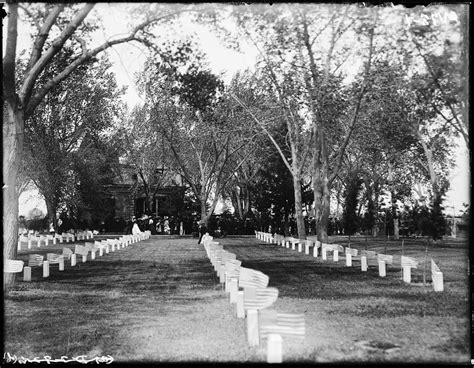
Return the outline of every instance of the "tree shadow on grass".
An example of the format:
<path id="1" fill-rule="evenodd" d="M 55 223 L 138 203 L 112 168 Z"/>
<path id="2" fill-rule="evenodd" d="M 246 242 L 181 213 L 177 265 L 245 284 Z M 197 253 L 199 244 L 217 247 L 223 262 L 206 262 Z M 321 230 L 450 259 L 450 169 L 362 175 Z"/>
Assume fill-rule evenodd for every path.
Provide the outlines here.
<path id="1" fill-rule="evenodd" d="M 213 273 L 212 268 L 208 260 L 194 259 L 186 262 L 172 263 L 157 260 L 149 261 L 119 260 L 93 261 L 79 264 L 74 267 L 70 267 L 60 273 L 56 265 L 50 268 L 50 277 L 42 279 L 42 267 L 33 268 L 32 277 L 33 283 L 39 285 L 58 284 L 62 288 L 89 288 L 95 290 L 113 290 L 118 289 L 125 293 L 171 293 L 182 285 L 192 284 L 194 290 L 205 289 L 215 289 L 216 279 Z"/>

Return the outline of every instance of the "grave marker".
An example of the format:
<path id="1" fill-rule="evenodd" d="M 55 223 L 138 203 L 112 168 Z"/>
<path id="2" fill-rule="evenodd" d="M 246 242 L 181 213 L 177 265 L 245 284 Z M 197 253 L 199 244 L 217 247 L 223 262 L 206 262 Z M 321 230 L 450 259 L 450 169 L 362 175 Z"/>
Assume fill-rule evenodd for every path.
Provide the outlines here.
<path id="1" fill-rule="evenodd" d="M 435 292 L 441 292 L 444 290 L 443 275 L 439 268 L 435 263 L 433 259 L 431 259 L 431 267 L 432 279 L 433 287 Z"/>
<path id="2" fill-rule="evenodd" d="M 23 281 L 28 282 L 32 281 L 31 280 L 31 267 L 27 266 L 25 266 L 23 270 Z"/>
<path id="3" fill-rule="evenodd" d="M 291 339 L 298 338 L 304 339 L 305 333 L 305 325 L 304 314 L 299 314 L 281 313 L 274 310 L 262 310 L 260 313 L 260 338 L 264 338 L 267 337 L 267 363 L 281 363 L 283 359 L 282 346 L 282 336 L 287 336 L 293 338 Z"/>
<path id="4" fill-rule="evenodd" d="M 44 261 L 43 264 L 43 278 L 45 278 L 49 277 L 49 263 L 48 261 Z"/>

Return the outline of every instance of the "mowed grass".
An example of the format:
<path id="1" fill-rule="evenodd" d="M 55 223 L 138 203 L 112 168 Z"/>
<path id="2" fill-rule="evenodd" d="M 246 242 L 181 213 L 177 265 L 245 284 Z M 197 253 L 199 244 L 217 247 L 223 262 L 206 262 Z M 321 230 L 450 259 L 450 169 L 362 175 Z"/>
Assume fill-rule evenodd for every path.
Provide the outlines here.
<path id="1" fill-rule="evenodd" d="M 150 239 L 90 261 L 59 272 L 53 265 L 50 278 L 42 280 L 40 267 L 33 270 L 33 283 L 18 282 L 5 297 L 5 352 L 28 358 L 48 356 L 54 357 L 86 355 L 90 358 L 109 354 L 116 361 L 132 362 L 137 361 L 207 361 L 264 362 L 266 342 L 259 348 L 250 348 L 246 341 L 245 320 L 236 318 L 235 307 L 229 303 L 202 246 L 198 246 L 196 239 L 183 238 L 164 240 Z M 378 277 L 377 267 L 370 267 L 368 272 L 361 272 L 359 261 L 347 268 L 343 257 L 336 263 L 329 256 L 327 261 L 249 237 L 218 239 L 225 249 L 235 253 L 243 266 L 257 269 L 270 276 L 270 285 L 279 289 L 279 297 L 273 308 L 283 312 L 305 313 L 306 337 L 304 341 L 284 338 L 283 351 L 285 361 L 336 362 L 434 362 L 467 363 L 470 359 L 467 243 L 457 243 L 429 248 L 429 257 L 433 257 L 444 274 L 445 292 L 435 293 L 432 289 L 428 262 L 426 270 L 428 284 L 423 287 L 422 264 L 412 273 L 413 285 L 402 283 L 400 269 L 387 267 L 387 278 Z M 390 242 L 369 240 L 368 249 L 394 254 L 400 251 L 400 242 Z M 422 260 L 425 254 L 423 242 L 405 243 L 404 253 Z M 357 239 L 351 242 L 352 247 L 366 249 L 365 240 Z M 343 246 L 345 239 L 332 239 Z M 19 257 L 27 260 L 27 252 L 22 252 Z"/>

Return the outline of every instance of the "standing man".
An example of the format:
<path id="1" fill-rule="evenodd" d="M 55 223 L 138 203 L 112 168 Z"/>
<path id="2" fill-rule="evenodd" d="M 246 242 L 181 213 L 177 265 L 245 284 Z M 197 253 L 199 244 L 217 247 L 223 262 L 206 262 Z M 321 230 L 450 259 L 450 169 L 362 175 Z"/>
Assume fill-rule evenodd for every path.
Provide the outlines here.
<path id="1" fill-rule="evenodd" d="M 201 241 L 204 234 L 206 234 L 207 230 L 207 228 L 205 222 L 201 220 L 199 223 L 199 232 L 200 236 L 199 239 L 198 244 L 201 244 Z"/>

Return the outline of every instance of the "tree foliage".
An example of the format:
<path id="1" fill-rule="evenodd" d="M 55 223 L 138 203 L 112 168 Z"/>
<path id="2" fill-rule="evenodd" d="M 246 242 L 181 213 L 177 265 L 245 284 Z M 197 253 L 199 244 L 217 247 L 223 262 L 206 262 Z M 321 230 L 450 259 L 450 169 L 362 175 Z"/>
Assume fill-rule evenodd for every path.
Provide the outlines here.
<path id="1" fill-rule="evenodd" d="M 78 191 L 81 184 L 77 170 L 81 169 L 83 179 L 95 174 L 101 177 L 107 170 L 100 161 L 93 159 L 93 153 L 112 156 L 104 152 L 100 152 L 104 134 L 118 118 L 122 109 L 119 100 L 124 91 L 117 87 L 114 74 L 110 72 L 110 64 L 105 57 L 96 63 L 92 61 L 80 67 L 63 83 L 52 89 L 25 124 L 25 151 L 23 164 L 28 176 L 36 185 L 46 200 L 49 217 L 56 227 L 56 212 L 61 208 L 77 216 L 84 205 L 84 190 Z M 69 64 L 74 53 L 72 49 L 63 49 L 55 60 L 44 69 L 37 82 L 38 87 L 45 83 L 59 70 Z M 88 190 L 99 191 L 89 185 Z M 98 164 L 102 170 L 96 169 Z M 98 178 L 97 184 L 102 181 Z"/>

